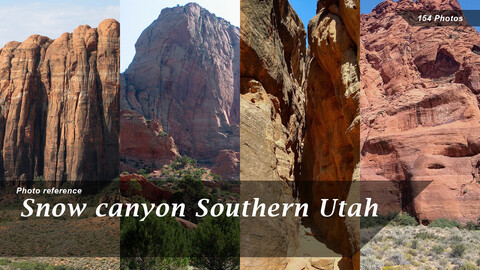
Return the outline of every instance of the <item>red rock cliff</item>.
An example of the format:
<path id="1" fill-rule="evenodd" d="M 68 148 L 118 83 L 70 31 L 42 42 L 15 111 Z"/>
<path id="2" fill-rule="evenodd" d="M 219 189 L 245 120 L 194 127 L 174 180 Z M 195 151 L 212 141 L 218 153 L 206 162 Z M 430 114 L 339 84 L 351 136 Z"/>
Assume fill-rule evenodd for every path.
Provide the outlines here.
<path id="1" fill-rule="evenodd" d="M 0 177 L 8 181 L 30 181 L 36 176 L 43 176 L 48 181 L 67 181 L 78 182 L 92 180 L 108 180 L 118 175 L 118 140 L 119 126 L 118 122 L 119 86 L 119 22 L 109 19 L 101 22 L 97 29 L 86 25 L 78 27 L 72 34 L 66 32 L 55 41 L 43 36 L 33 35 L 23 42 L 9 42 L 0 52 L 0 150 Z"/>
<path id="2" fill-rule="evenodd" d="M 389 181 L 408 183 L 412 181 L 433 181 L 415 200 L 412 207 L 406 210 L 417 217 L 424 224 L 441 217 L 456 219 L 464 223 L 469 220 L 476 221 L 480 214 L 479 198 L 480 194 L 480 112 L 479 108 L 480 92 L 480 34 L 471 26 L 422 27 L 409 25 L 395 10 L 459 9 L 457 0 L 426 0 L 420 1 L 402 0 L 397 2 L 389 1 L 382 2 L 372 12 L 361 17 L 361 113 L 362 117 L 361 134 L 361 179 Z M 392 202 L 404 199 L 408 188 L 394 191 L 395 196 L 389 198 Z"/>
<path id="3" fill-rule="evenodd" d="M 136 44 L 136 54 L 131 64 L 124 74 L 122 81 L 121 108 L 136 111 L 149 120 L 157 118 L 164 130 L 174 139 L 180 154 L 190 156 L 202 162 L 214 163 L 221 150 L 232 150 L 238 153 L 239 137 L 239 29 L 231 25 L 226 21 L 213 15 L 198 5 L 193 3 L 185 6 L 164 9 L 159 16 L 142 34 Z"/>

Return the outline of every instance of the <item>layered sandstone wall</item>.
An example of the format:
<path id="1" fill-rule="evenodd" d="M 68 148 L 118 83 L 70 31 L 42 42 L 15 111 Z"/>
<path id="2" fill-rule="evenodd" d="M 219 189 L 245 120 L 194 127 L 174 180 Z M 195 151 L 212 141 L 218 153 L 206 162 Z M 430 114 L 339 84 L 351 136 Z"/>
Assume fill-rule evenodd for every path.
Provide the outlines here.
<path id="1" fill-rule="evenodd" d="M 0 150 L 0 178 L 9 181 L 23 182 L 32 180 L 36 176 L 43 176 L 48 181 L 60 182 L 64 181 L 79 182 L 91 180 L 98 181 L 111 179 L 118 175 L 118 141 L 119 125 L 118 121 L 119 97 L 119 22 L 109 19 L 101 22 L 97 29 L 86 25 L 78 27 L 72 34 L 66 32 L 55 41 L 43 36 L 33 35 L 23 42 L 9 42 L 0 52 Z"/>
<path id="2" fill-rule="evenodd" d="M 395 12 L 401 10 L 424 10 L 459 9 L 461 5 L 455 0 L 426 0 L 420 1 L 402 0 L 397 2 L 389 1 L 382 2 L 369 14 L 361 16 L 361 73 L 362 77 L 361 96 L 362 133 L 361 148 L 361 179 L 366 180 L 393 181 L 391 197 L 385 198 L 388 204 L 403 205 L 410 197 L 412 181 L 433 181 L 415 200 L 411 208 L 405 209 L 425 224 L 441 217 L 459 220 L 463 223 L 476 220 L 480 215 L 479 205 L 480 185 L 479 175 L 480 161 L 480 89 L 478 84 L 480 77 L 480 56 L 478 50 L 480 43 L 480 34 L 471 26 L 450 26 L 434 27 L 410 25 Z"/>

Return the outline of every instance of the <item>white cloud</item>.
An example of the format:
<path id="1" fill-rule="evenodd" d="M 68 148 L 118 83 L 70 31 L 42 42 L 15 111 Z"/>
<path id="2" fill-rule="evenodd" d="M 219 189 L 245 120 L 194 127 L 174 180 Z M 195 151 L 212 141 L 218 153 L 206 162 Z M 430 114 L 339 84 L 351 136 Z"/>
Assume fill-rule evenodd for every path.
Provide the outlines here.
<path id="1" fill-rule="evenodd" d="M 20 5 L 19 4 L 0 7 L 0 48 L 10 41 L 23 41 L 31 35 L 36 34 L 44 35 L 54 39 L 58 37 L 65 32 L 71 32 L 80 25 L 88 24 L 92 27 L 97 27 L 102 20 L 108 18 L 113 18 L 119 20 L 120 10 L 119 5 L 99 6 L 101 5 L 88 6 L 81 2 L 28 2 L 27 1 Z"/>

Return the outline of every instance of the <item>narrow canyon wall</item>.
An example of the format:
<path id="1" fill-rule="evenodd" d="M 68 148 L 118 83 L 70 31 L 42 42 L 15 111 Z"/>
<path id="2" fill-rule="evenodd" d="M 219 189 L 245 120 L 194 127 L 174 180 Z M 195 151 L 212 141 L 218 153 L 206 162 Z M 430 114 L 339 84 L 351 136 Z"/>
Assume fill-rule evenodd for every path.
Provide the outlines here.
<path id="1" fill-rule="evenodd" d="M 241 62 L 240 66 L 241 86 L 241 179 L 256 180 L 277 180 L 290 181 L 294 180 L 295 170 L 301 162 L 301 146 L 305 124 L 305 94 L 302 87 L 305 75 L 305 65 L 306 49 L 305 40 L 306 34 L 303 24 L 293 9 L 287 1 L 250 1 L 241 2 Z"/>
<path id="2" fill-rule="evenodd" d="M 318 238 L 314 241 L 321 241 L 336 252 L 348 256 L 342 263 L 345 267 L 352 267 L 352 257 L 359 246 L 354 224 L 348 227 L 344 219 L 319 219 L 314 213 L 325 194 L 336 195 L 347 200 L 349 192 L 349 184 L 342 190 L 326 189 L 321 181 L 344 181 L 348 183 L 358 176 L 359 148 L 359 69 L 357 60 L 359 13 L 359 1 L 317 1 L 317 15 L 309 22 L 309 48 L 306 47 L 306 32 L 303 24 L 287 0 L 248 0 L 241 3 L 241 43 L 240 132 L 240 177 L 242 181 L 275 181 L 283 183 L 283 191 L 269 196 L 276 196 L 276 200 L 286 202 L 293 200 L 308 202 L 312 205 L 313 219 L 302 220 L 290 217 L 278 224 L 241 224 L 259 229 L 280 250 L 286 242 L 291 250 L 295 252 L 307 226 Z M 261 264 L 270 269 L 281 269 L 301 266 L 305 269 L 312 268 L 314 258 L 246 258 L 242 260 L 242 267 L 253 268 Z M 261 190 L 242 190 L 242 193 L 261 194 Z M 255 243 L 248 243 L 248 248 L 255 248 Z"/>
<path id="3" fill-rule="evenodd" d="M 76 182 L 109 180 L 118 176 L 118 140 L 119 126 L 118 122 L 119 86 L 119 22 L 109 19 L 101 22 L 97 29 L 86 25 L 78 27 L 72 34 L 65 33 L 54 41 L 44 36 L 34 35 L 23 42 L 9 42 L 0 51 L 0 150 L 0 178 L 9 181 L 23 182 L 32 180 L 37 176 L 42 176 L 48 181 L 62 182 L 67 181 Z"/>
<path id="4" fill-rule="evenodd" d="M 173 138 L 180 154 L 186 155 L 213 166 L 219 155 L 224 155 L 223 149 L 239 153 L 239 143 L 239 29 L 223 19 L 217 17 L 195 3 L 191 3 L 186 5 L 163 9 L 157 20 L 144 30 L 136 44 L 136 54 L 131 64 L 122 76 L 121 95 L 121 110 L 133 110 L 149 121 L 158 121 L 162 126 L 164 132 Z M 237 176 L 230 176 L 238 179 L 238 162 L 231 165 L 236 168 Z M 121 145 L 125 142 L 130 139 L 121 137 Z M 135 141 L 139 144 L 148 143 L 143 141 Z"/>
<path id="5" fill-rule="evenodd" d="M 317 8 L 317 15 L 311 19 L 308 25 L 309 56 L 307 77 L 304 85 L 306 96 L 306 127 L 301 174 L 298 179 L 307 182 L 300 185 L 300 195 L 302 199 L 310 203 L 314 209 L 320 209 L 322 203 L 321 199 L 329 198 L 359 202 L 359 189 L 352 193 L 350 186 L 351 180 L 359 180 L 359 173 L 360 117 L 359 113 L 360 73 L 358 62 L 359 31 L 360 1 L 346 0 L 344 1 L 318 1 Z M 359 248 L 359 221 L 337 217 L 327 218 L 322 217 L 319 211 L 312 211 L 310 223 L 317 236 L 327 243 L 328 247 L 347 257 L 353 257 Z"/>
<path id="6" fill-rule="evenodd" d="M 293 201 L 294 193 L 292 187 L 296 171 L 301 161 L 301 146 L 305 123 L 305 95 L 302 87 L 305 75 L 306 33 L 303 24 L 287 0 L 246 0 L 241 2 L 241 28 L 240 50 L 241 54 L 240 73 L 241 80 L 240 95 L 240 181 L 277 181 L 279 184 L 272 184 L 266 199 L 278 202 L 286 202 Z M 241 219 L 242 236 L 241 249 L 247 254 L 246 250 L 262 250 L 262 254 L 271 254 L 270 258 L 241 258 L 242 269 L 284 269 L 292 262 L 287 258 L 279 258 L 287 255 L 287 250 L 294 250 L 298 245 L 300 220 L 289 216 L 287 219 L 269 219 L 265 221 L 254 219 Z M 259 197 L 265 200 L 265 187 L 269 185 L 259 182 L 255 184 L 241 185 L 241 197 Z M 261 234 L 268 242 L 247 235 L 251 232 Z"/>
<path id="7" fill-rule="evenodd" d="M 361 132 L 361 176 L 363 180 L 393 181 L 391 196 L 385 199 L 387 204 L 403 205 L 414 181 L 432 181 L 424 191 L 413 201 L 413 205 L 406 211 L 415 216 L 424 224 L 441 217 L 459 220 L 463 223 L 476 220 L 480 215 L 479 199 L 480 193 L 480 111 L 479 107 L 480 93 L 479 81 L 480 77 L 480 34 L 471 26 L 452 26 L 432 27 L 412 26 L 395 12 L 399 10 L 421 10 L 460 9 L 460 4 L 455 0 L 426 0 L 421 1 L 403 0 L 397 2 L 387 1 L 381 3 L 369 14 L 361 16 L 361 113 L 362 117 Z"/>

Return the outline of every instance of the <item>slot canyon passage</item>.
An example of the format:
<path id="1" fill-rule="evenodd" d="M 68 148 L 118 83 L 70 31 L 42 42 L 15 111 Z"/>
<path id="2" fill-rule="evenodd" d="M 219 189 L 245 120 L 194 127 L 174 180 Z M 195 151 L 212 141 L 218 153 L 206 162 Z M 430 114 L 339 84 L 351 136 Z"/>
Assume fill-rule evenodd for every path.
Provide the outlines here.
<path id="1" fill-rule="evenodd" d="M 359 162 L 360 136 L 359 102 L 360 88 L 358 60 L 359 36 L 359 1 L 318 1 L 317 5 L 312 1 L 317 14 L 308 24 L 308 49 L 306 45 L 307 34 L 303 23 L 287 0 L 245 0 L 241 2 L 240 52 L 241 56 L 240 71 L 240 181 L 268 180 L 284 183 L 272 200 L 282 201 L 297 200 L 309 203 L 312 208 L 318 208 L 323 198 L 335 193 L 336 198 L 349 199 L 349 184 L 340 189 L 338 184 L 328 188 L 323 181 L 351 181 L 359 178 L 358 166 Z M 302 245 L 301 240 L 310 237 L 314 242 L 323 243 L 343 259 L 304 257 L 241 258 L 242 269 L 308 269 L 333 269 L 335 263 L 343 269 L 359 269 L 359 226 L 353 220 L 338 218 L 322 219 L 315 210 L 309 219 L 300 220 L 292 217 L 267 223 L 260 221 L 256 222 L 241 220 L 242 235 L 253 231 L 264 236 L 261 241 L 241 236 L 241 250 L 268 249 L 274 254 L 276 249 L 286 249 L 288 254 L 297 254 Z M 263 189 L 241 189 L 241 195 L 261 195 Z M 307 230 L 312 231 L 316 238 L 304 235 Z M 322 248 L 314 245 L 309 248 Z"/>

